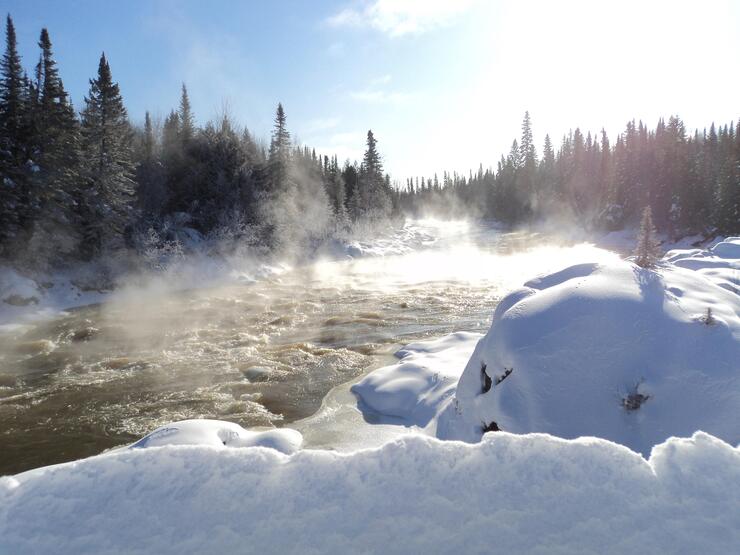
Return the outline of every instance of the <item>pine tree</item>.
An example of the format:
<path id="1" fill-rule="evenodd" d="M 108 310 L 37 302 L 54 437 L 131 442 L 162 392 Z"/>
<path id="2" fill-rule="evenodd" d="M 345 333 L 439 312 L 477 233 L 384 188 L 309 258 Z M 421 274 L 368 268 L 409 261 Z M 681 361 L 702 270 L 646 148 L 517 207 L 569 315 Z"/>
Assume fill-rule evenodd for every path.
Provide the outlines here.
<path id="1" fill-rule="evenodd" d="M 143 158 L 148 161 L 152 160 L 155 155 L 155 149 L 156 143 L 154 135 L 153 128 L 149 111 L 145 111 L 144 135 L 143 142 Z"/>
<path id="2" fill-rule="evenodd" d="M 644 268 L 650 268 L 654 266 L 660 255 L 659 245 L 652 219 L 652 211 L 648 204 L 644 209 L 642 215 L 642 219 L 635 251 L 636 264 Z"/>
<path id="3" fill-rule="evenodd" d="M 15 240 L 25 222 L 29 218 L 31 209 L 25 163 L 28 153 L 28 127 L 27 100 L 25 96 L 27 89 L 17 48 L 15 29 L 9 14 L 6 21 L 6 49 L 0 65 L 0 254 L 3 250 L 12 248 L 11 241 Z"/>
<path id="4" fill-rule="evenodd" d="M 24 164 L 26 154 L 25 150 L 26 114 L 26 104 L 24 96 L 24 77 L 20 57 L 18 53 L 15 30 L 11 17 L 8 14 L 6 22 L 6 50 L 0 65 L 0 168 L 7 173 L 14 172 Z"/>
<path id="5" fill-rule="evenodd" d="M 75 113 L 58 72 L 52 51 L 52 46 L 47 29 L 42 29 L 39 44 L 42 51 L 40 66 L 38 88 L 40 92 L 40 127 L 38 131 L 40 148 L 39 164 L 42 170 L 54 178 L 63 179 L 68 182 L 77 179 L 76 171 L 79 160 L 78 127 Z"/>
<path id="6" fill-rule="evenodd" d="M 371 129 L 367 132 L 367 146 L 361 167 L 358 184 L 358 192 L 359 209 L 361 214 L 374 218 L 381 218 L 389 215 L 392 207 L 391 199 L 383 173 L 383 167 L 380 155 L 377 149 L 377 142 Z M 431 177 L 428 184 L 430 189 L 432 188 Z"/>
<path id="7" fill-rule="evenodd" d="M 193 139 L 195 131 L 194 119 L 186 86 L 183 82 L 181 90 L 181 96 L 178 114 L 180 127 L 179 126 L 180 139 L 183 147 L 187 147 Z"/>
<path id="8" fill-rule="evenodd" d="M 85 246 L 89 255 L 96 254 L 105 243 L 110 242 L 112 247 L 120 246 L 131 205 L 133 188 L 132 133 L 118 85 L 113 82 L 109 64 L 103 53 L 99 62 L 97 79 L 90 79 L 90 91 L 85 100 L 85 107 L 82 113 L 83 177 L 85 181 L 84 199 L 86 211 L 85 234 Z"/>
<path id="9" fill-rule="evenodd" d="M 271 192 L 278 192 L 288 188 L 288 175 L 290 160 L 290 152 L 291 148 L 290 135 L 287 129 L 286 122 L 286 116 L 281 103 L 279 103 L 277 108 L 270 146 L 268 162 L 268 170 Z"/>
<path id="10" fill-rule="evenodd" d="M 168 193 L 164 170 L 156 151 L 156 139 L 150 115 L 148 110 L 145 114 L 145 119 L 139 164 L 136 171 L 136 200 L 139 208 L 147 220 L 152 220 L 160 216 L 168 200 Z"/>
<path id="11" fill-rule="evenodd" d="M 31 132 L 32 188 L 31 203 L 34 208 L 34 221 L 30 229 L 31 235 L 25 252 L 29 257 L 28 263 L 36 265 L 53 265 L 66 262 L 70 254 L 77 254 L 80 238 L 79 206 L 80 202 L 79 177 L 79 126 L 74 109 L 65 90 L 54 59 L 48 31 L 42 28 L 39 45 L 42 51 L 36 71 L 36 82 L 31 90 L 30 106 Z"/>

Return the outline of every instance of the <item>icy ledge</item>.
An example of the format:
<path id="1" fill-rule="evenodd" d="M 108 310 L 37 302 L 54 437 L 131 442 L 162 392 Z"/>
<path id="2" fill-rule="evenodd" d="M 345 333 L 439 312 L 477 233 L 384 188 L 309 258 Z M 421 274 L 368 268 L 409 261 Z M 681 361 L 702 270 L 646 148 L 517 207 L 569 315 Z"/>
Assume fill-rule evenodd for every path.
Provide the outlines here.
<path id="1" fill-rule="evenodd" d="M 445 442 L 418 435 L 350 455 L 304 450 L 288 457 L 270 449 L 187 446 L 127 450 L 0 479 L 0 553 L 292 553 L 296 552 L 347 553 L 353 552 L 414 553 L 464 552 L 611 553 L 731 553 L 740 545 L 740 450 L 702 432 L 688 439 L 671 439 L 653 449 L 649 461 L 622 446 L 594 438 L 564 440 L 541 434 L 523 436 L 500 433 L 486 435 L 480 443 Z"/>

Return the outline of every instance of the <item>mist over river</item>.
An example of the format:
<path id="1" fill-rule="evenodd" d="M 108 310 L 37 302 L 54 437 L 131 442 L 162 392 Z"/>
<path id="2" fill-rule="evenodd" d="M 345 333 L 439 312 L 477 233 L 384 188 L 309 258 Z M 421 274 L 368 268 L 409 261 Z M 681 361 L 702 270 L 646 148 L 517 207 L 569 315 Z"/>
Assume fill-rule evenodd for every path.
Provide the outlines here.
<path id="1" fill-rule="evenodd" d="M 589 245 L 557 241 L 534 232 L 506 232 L 484 224 L 416 220 L 376 238 L 310 263 L 285 269 L 254 281 L 229 280 L 217 286 L 181 291 L 161 287 L 130 286 L 113 295 L 107 303 L 69 310 L 50 318 L 4 327 L 0 335 L 0 475 L 96 454 L 108 448 L 130 443 L 157 427 L 171 421 L 201 417 L 233 421 L 245 427 L 281 427 L 314 414 L 332 388 L 351 381 L 388 360 L 399 345 L 460 330 L 486 331 L 495 305 L 505 293 L 538 274 L 579 262 L 605 260 L 618 255 Z M 312 447 L 310 432 L 305 446 Z"/>

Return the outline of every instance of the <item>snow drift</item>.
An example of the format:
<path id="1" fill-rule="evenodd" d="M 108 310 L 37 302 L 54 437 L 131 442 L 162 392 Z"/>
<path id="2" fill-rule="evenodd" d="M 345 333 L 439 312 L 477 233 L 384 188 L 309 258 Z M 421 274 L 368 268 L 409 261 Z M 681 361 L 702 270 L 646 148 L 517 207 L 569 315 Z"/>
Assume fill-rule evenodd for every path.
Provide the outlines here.
<path id="1" fill-rule="evenodd" d="M 623 447 L 598 439 L 563 440 L 544 435 L 524 435 L 487 434 L 481 443 L 444 442 L 420 436 L 407 437 L 379 448 L 344 455 L 323 451 L 302 451 L 290 456 L 262 448 L 219 449 L 207 446 L 180 446 L 127 450 L 0 479 L 0 553 L 305 553 L 408 552 L 593 553 L 731 553 L 740 543 L 740 450 L 700 432 L 689 439 L 672 439 L 654 449 L 649 461 Z"/>
<path id="2" fill-rule="evenodd" d="M 359 399 L 363 410 L 370 411 L 382 416 L 391 417 L 388 422 L 411 426 L 425 427 L 435 416 L 440 406 L 454 393 L 458 381 L 466 362 L 469 358 L 475 345 L 482 335 L 478 333 L 458 332 L 441 338 L 408 344 L 394 355 L 402 360 L 398 363 L 374 370 L 357 383 L 352 386 L 351 390 Z"/>
<path id="3" fill-rule="evenodd" d="M 567 438 L 596 436 L 615 441 L 647 455 L 653 446 L 672 436 L 688 436 L 700 429 L 735 444 L 740 442 L 740 297 L 700 272 L 664 263 L 651 271 L 625 261 L 611 264 L 581 264 L 532 281 L 503 299 L 496 309 L 490 331 L 480 340 L 460 379 L 454 401 L 448 404 L 439 418 L 437 433 L 440 437 L 477 441 L 485 429 L 499 429 L 516 433 L 543 432 Z"/>
<path id="4" fill-rule="evenodd" d="M 301 435 L 298 431 L 286 428 L 261 431 L 249 431 L 234 423 L 226 421 L 203 419 L 192 419 L 175 422 L 158 428 L 130 446 L 130 449 L 157 447 L 168 445 L 191 445 L 237 447 L 259 446 L 271 448 L 286 454 L 290 454 L 300 449 L 303 440 Z"/>
<path id="5" fill-rule="evenodd" d="M 579 264 L 533 280 L 503 298 L 495 310 L 491 327 L 472 352 L 475 336 L 456 334 L 438 340 L 411 344 L 397 353 L 401 362 L 372 372 L 352 388 L 362 410 L 392 417 L 399 424 L 423 427 L 438 438 L 478 441 L 487 429 L 518 433 L 543 432 L 566 438 L 596 436 L 620 443 L 648 456 L 652 447 L 672 436 L 686 437 L 700 429 L 736 445 L 740 440 L 740 295 L 740 238 L 729 238 L 707 250 L 672 250 L 655 269 L 643 269 L 627 261 Z"/>

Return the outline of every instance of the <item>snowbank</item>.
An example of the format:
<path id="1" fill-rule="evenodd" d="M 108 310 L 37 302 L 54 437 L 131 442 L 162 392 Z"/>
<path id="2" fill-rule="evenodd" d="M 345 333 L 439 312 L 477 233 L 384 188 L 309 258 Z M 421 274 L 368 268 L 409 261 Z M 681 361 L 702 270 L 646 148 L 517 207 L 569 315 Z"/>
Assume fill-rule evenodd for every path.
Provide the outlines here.
<path id="1" fill-rule="evenodd" d="M 718 285 L 740 296 L 740 237 L 731 237 L 723 240 L 707 250 L 696 249 L 680 250 L 672 250 L 665 254 L 664 260 L 668 261 L 677 266 L 697 271 Z"/>
<path id="2" fill-rule="evenodd" d="M 0 479 L 0 553 L 307 553 L 345 553 L 368 552 L 399 553 L 574 553 L 731 553 L 740 545 L 740 450 L 700 432 L 689 439 L 672 439 L 654 449 L 649 461 L 621 446 L 594 438 L 568 441 L 544 435 L 519 436 L 503 433 L 487 435 L 481 443 L 444 442 L 418 436 L 405 438 L 376 449 L 344 455 L 323 451 L 301 451 L 291 456 L 260 448 L 220 449 L 200 445 L 128 450 Z"/>
<path id="3" fill-rule="evenodd" d="M 740 296 L 739 239 L 730 237 L 708 250 L 671 251 L 655 270 L 643 269 L 627 261 L 580 264 L 530 281 L 501 300 L 494 313 L 492 326 L 472 352 L 476 334 L 454 334 L 438 340 L 409 345 L 398 353 L 401 362 L 372 372 L 352 388 L 362 412 L 389 417 L 382 422 L 424 427 L 426 432 L 442 439 L 479 441 L 485 429 L 520 433 L 543 432 L 566 438 L 593 436 L 605 438 L 647 455 L 653 446 L 672 436 L 686 437 L 700 429 L 735 444 L 740 443 Z"/>
<path id="4" fill-rule="evenodd" d="M 478 333 L 457 332 L 438 339 L 408 344 L 394 355 L 402 360 L 397 364 L 384 367 L 371 372 L 350 389 L 361 400 L 361 408 L 365 411 L 369 410 L 384 416 L 396 417 L 398 423 L 409 426 L 425 427 L 439 410 L 440 405 L 454 393 L 460 375 L 476 344 L 482 335 Z"/>
<path id="5" fill-rule="evenodd" d="M 285 454 L 290 454 L 299 450 L 302 444 L 302 436 L 298 431 L 290 429 L 274 429 L 263 431 L 249 431 L 234 423 L 225 421 L 204 419 L 192 419 L 172 423 L 158 428 L 140 440 L 130 446 L 129 449 L 156 447 L 168 445 L 196 445 L 222 447 L 245 447 L 256 446 L 269 447 Z"/>
<path id="6" fill-rule="evenodd" d="M 671 436 L 688 436 L 700 429 L 736 445 L 740 440 L 740 297 L 701 273 L 666 263 L 651 271 L 625 261 L 608 264 L 581 264 L 532 281 L 503 299 L 494 313 L 491 329 L 478 344 L 459 381 L 454 401 L 448 404 L 438 419 L 438 437 L 477 441 L 485 428 L 519 433 L 544 432 L 566 438 L 597 436 L 618 442 L 644 454 Z M 707 322 L 707 309 L 711 309 L 711 320 Z"/>

